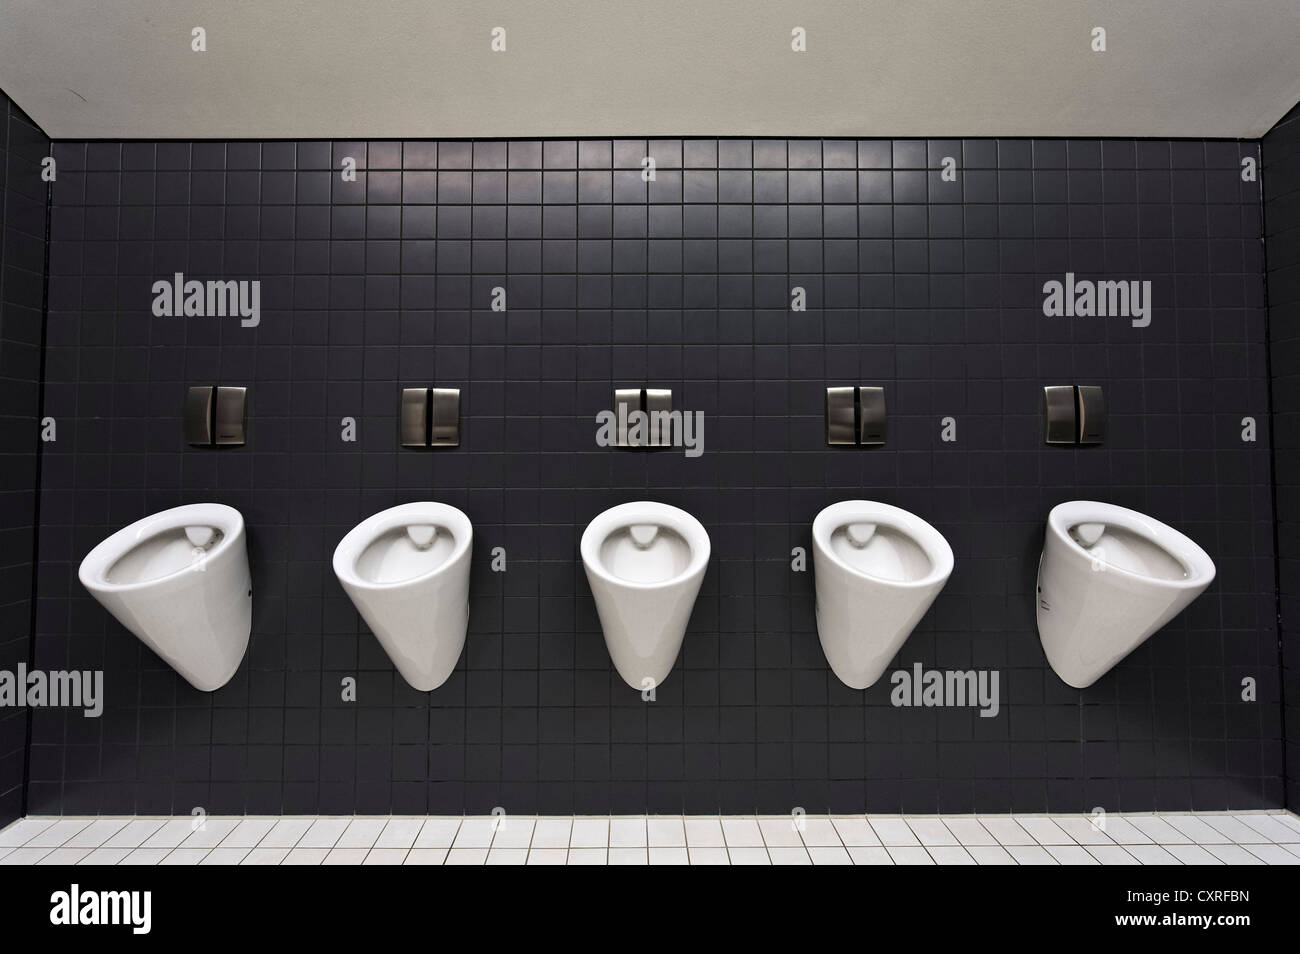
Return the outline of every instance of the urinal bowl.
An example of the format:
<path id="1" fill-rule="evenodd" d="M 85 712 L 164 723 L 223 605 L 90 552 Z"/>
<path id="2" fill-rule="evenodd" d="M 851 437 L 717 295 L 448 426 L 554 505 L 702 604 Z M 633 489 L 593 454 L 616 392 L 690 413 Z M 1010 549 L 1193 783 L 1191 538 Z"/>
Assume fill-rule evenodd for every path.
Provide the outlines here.
<path id="1" fill-rule="evenodd" d="M 148 516 L 114 533 L 92 549 L 79 566 L 79 578 L 82 584 L 113 616 L 197 689 L 210 692 L 226 684 L 238 669 L 248 645 L 251 628 L 251 583 L 243 518 L 238 511 L 225 505 L 206 503 L 177 507 Z"/>
<path id="2" fill-rule="evenodd" d="M 1050 512 L 1037 582 L 1037 624 L 1044 652 L 1055 673 L 1070 686 L 1081 689 L 1091 685 L 1182 610 L 1211 583 L 1215 575 L 1214 563 L 1202 548 L 1180 532 L 1144 514 L 1114 505 L 1091 501 L 1074 501 L 1058 505 Z"/>
<path id="3" fill-rule="evenodd" d="M 834 674 L 850 688 L 864 689 L 875 683 L 943 588 L 953 569 L 953 552 L 942 535 L 927 522 L 905 510 L 882 503 L 858 500 L 834 504 L 821 511 L 813 521 L 813 551 L 818 638 Z"/>
<path id="4" fill-rule="evenodd" d="M 467 632 L 472 527 L 468 516 L 453 506 L 432 502 L 420 502 L 397 506 L 373 515 L 356 526 L 337 546 L 332 560 L 335 574 L 360 614 L 403 677 L 415 690 L 428 691 L 441 686 L 451 675 L 463 649 Z"/>
<path id="5" fill-rule="evenodd" d="M 579 546 L 608 650 L 618 674 L 633 688 L 643 690 L 661 686 L 676 661 L 709 559 L 711 543 L 703 526 L 693 516 L 675 507 L 655 502 L 636 502 L 616 506 L 598 515 L 586 528 Z"/>

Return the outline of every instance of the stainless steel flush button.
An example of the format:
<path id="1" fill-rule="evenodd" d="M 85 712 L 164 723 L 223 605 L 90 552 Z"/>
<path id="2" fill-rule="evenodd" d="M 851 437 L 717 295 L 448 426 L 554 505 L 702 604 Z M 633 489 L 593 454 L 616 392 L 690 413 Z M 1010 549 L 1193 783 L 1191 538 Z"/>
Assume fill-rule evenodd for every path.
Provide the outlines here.
<path id="1" fill-rule="evenodd" d="M 439 388 L 406 388 L 402 390 L 399 413 L 399 442 L 406 447 L 454 447 L 459 445 L 459 389 Z"/>
<path id="2" fill-rule="evenodd" d="M 884 389 L 880 387 L 858 387 L 858 398 L 859 427 L 858 434 L 860 445 L 884 445 L 886 434 L 886 410 Z"/>
<path id="3" fill-rule="evenodd" d="M 1044 390 L 1045 441 L 1049 444 L 1075 444 L 1077 439 L 1077 426 L 1075 388 L 1071 386 L 1046 386 Z"/>
<path id="4" fill-rule="evenodd" d="M 453 447 L 459 445 L 459 389 L 431 388 L 430 393 L 430 445 L 438 447 Z"/>
<path id="5" fill-rule="evenodd" d="M 220 386 L 216 388 L 213 435 L 213 444 L 220 446 L 242 446 L 245 442 L 246 408 L 247 389 L 243 387 Z"/>
<path id="6" fill-rule="evenodd" d="M 241 446 L 245 443 L 247 388 L 230 386 L 193 386 L 188 389 L 184 409 L 184 431 L 186 443 L 195 446 Z"/>
<path id="7" fill-rule="evenodd" d="M 211 386 L 193 386 L 188 389 L 184 412 L 184 429 L 185 439 L 188 444 L 198 446 L 211 446 L 213 442 L 212 429 L 213 406 L 215 399 L 215 388 Z"/>
<path id="8" fill-rule="evenodd" d="M 657 447 L 672 446 L 671 420 L 666 415 L 672 411 L 672 391 L 668 389 L 658 389 L 646 388 L 645 393 L 645 409 L 648 419 L 647 425 L 649 429 L 648 446 Z"/>
<path id="9" fill-rule="evenodd" d="M 399 436 L 401 445 L 408 447 L 425 447 L 428 443 L 427 432 L 428 410 L 428 388 L 407 388 L 402 390 L 399 417 Z"/>
<path id="10" fill-rule="evenodd" d="M 635 446 L 629 434 L 631 417 L 632 413 L 641 410 L 642 396 L 642 388 L 621 388 L 615 390 L 614 399 L 614 411 L 617 431 L 616 440 L 616 445 L 620 447 L 630 447 Z"/>
<path id="11" fill-rule="evenodd" d="M 1102 443 L 1105 436 L 1107 417 L 1106 407 L 1102 388 L 1098 386 L 1077 386 L 1078 440 L 1080 444 L 1093 445 Z"/>
<path id="12" fill-rule="evenodd" d="M 855 402 L 856 404 L 856 387 L 831 387 L 826 389 L 826 440 L 829 445 L 853 445 L 857 442 Z"/>

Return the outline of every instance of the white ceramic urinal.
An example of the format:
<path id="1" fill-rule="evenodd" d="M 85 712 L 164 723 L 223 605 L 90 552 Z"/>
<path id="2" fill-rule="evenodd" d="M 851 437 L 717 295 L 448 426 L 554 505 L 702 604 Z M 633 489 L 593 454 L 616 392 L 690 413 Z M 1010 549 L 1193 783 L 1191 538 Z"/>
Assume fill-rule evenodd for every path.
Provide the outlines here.
<path id="1" fill-rule="evenodd" d="M 443 685 L 453 671 L 465 643 L 468 621 L 468 603 L 472 528 L 469 518 L 459 509 L 432 501 L 399 505 L 369 517 L 348 533 L 338 545 L 333 556 L 334 572 L 361 615 L 406 681 L 417 690 L 428 691 Z"/>
<path id="2" fill-rule="evenodd" d="M 1203 549 L 1179 531 L 1138 512 L 1110 504 L 1090 501 L 1073 501 L 1058 505 L 1050 512 L 1038 578 L 1037 625 L 1047 660 L 1061 679 L 1077 689 L 1090 686 L 1203 592 L 1216 575 L 1213 562 Z"/>
<path id="3" fill-rule="evenodd" d="M 944 537 L 931 525 L 907 511 L 882 503 L 861 500 L 836 503 L 819 512 L 813 525 L 816 614 L 819 639 L 833 672 L 849 687 L 862 690 L 875 683 L 944 586 L 953 568 L 953 554 Z"/>
<path id="4" fill-rule="evenodd" d="M 79 581 L 110 613 L 197 689 L 211 691 L 225 685 L 238 669 L 247 647 L 251 629 L 251 584 L 243 519 L 238 511 L 225 505 L 206 503 L 178 507 L 153 514 L 109 536 L 87 555 L 79 567 Z"/>
<path id="5" fill-rule="evenodd" d="M 636 502 L 616 506 L 598 515 L 587 527 L 580 542 L 581 554 L 608 649 L 618 674 L 632 687 L 641 690 L 661 685 L 675 663 L 709 559 L 711 542 L 703 526 L 693 516 L 678 508 L 656 502 Z"/>

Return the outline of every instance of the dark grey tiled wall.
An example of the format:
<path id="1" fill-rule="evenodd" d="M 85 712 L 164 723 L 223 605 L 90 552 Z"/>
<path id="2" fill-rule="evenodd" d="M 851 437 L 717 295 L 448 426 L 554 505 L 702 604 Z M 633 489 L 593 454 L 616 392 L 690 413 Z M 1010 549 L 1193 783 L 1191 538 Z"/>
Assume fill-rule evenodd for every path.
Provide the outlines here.
<path id="1" fill-rule="evenodd" d="M 1281 804 L 1283 765 L 1275 616 L 1260 193 L 1239 174 L 1256 144 L 1176 141 L 674 141 L 61 143 L 53 203 L 46 402 L 62 428 L 43 465 L 38 661 L 107 671 L 105 717 L 44 710 L 35 715 L 30 801 L 36 812 L 331 812 L 844 810 L 911 811 L 1251 808 Z M 810 575 L 790 572 L 791 547 L 809 545 L 811 518 L 827 503 L 859 496 L 895 503 L 930 519 L 953 544 L 957 570 L 897 663 L 1001 670 L 1003 714 L 890 707 L 888 679 L 861 693 L 830 675 L 815 636 Z M 1220 575 L 1189 611 L 1088 691 L 1069 690 L 1047 667 L 1035 633 L 1032 589 L 1046 514 L 1057 501 L 1092 497 L 1138 508 L 1184 529 L 1213 555 Z M 231 685 L 209 696 L 193 691 L 88 599 L 75 578 L 78 561 L 109 531 L 161 508 L 205 499 L 238 506 L 249 523 L 256 620 L 249 655 Z M 350 526 L 381 508 L 424 497 L 461 506 L 476 524 L 469 646 L 451 682 L 429 695 L 409 690 L 363 627 L 330 572 L 331 550 Z M 576 551 L 582 528 L 601 508 L 645 496 L 683 506 L 703 519 L 714 555 L 678 665 L 650 705 L 612 672 Z M 703 457 L 596 448 L 594 415 L 625 384 L 673 387 L 676 406 L 707 413 Z M 1046 319 L 1041 311 L 1043 281 L 1072 270 L 1082 277 L 1152 280 L 1155 317 L 1145 330 L 1120 319 Z M 150 284 L 179 270 L 193 278 L 262 279 L 262 322 L 152 317 Z M 186 384 L 219 382 L 252 386 L 250 443 L 226 453 L 185 449 L 178 414 Z M 1072 382 L 1104 385 L 1113 416 L 1104 448 L 1051 448 L 1041 445 L 1040 386 Z M 426 454 L 396 447 L 397 389 L 426 383 L 463 388 L 463 446 Z M 852 382 L 885 385 L 892 417 L 887 447 L 835 451 L 823 445 L 823 388 Z M 359 702 L 340 702 L 340 679 L 359 676 Z M 789 312 L 790 288 L 807 288 L 809 311 Z M 1242 442 L 1242 417 L 1259 419 L 1260 442 Z M 339 440 L 343 416 L 360 422 L 355 445 Z M 488 309 L 496 285 L 508 287 L 508 313 Z M 940 442 L 940 419 L 957 418 L 958 442 Z M 507 548 L 508 572 L 489 571 L 493 546 Z M 337 174 L 347 155 L 363 170 L 354 184 Z M 1258 679 L 1259 702 L 1240 701 L 1244 677 Z M 641 182 L 640 159 L 657 158 L 657 181 Z M 958 181 L 941 179 L 942 157 L 958 158 Z"/>
<path id="2" fill-rule="evenodd" d="M 1292 110 L 1262 141 L 1270 343 L 1272 387 L 1281 626 L 1286 733 L 1287 807 L 1300 810 L 1300 106 Z"/>
<path id="3" fill-rule="evenodd" d="M 4 94 L 0 93 L 0 270 L 0 498 L 0 646 L 0 669 L 11 673 L 28 658 L 30 648 L 36 506 L 38 413 L 39 407 L 47 209 L 46 186 L 41 177 L 41 159 L 49 154 L 49 140 Z M 0 827 L 21 814 L 27 729 L 26 709 L 0 708 Z"/>

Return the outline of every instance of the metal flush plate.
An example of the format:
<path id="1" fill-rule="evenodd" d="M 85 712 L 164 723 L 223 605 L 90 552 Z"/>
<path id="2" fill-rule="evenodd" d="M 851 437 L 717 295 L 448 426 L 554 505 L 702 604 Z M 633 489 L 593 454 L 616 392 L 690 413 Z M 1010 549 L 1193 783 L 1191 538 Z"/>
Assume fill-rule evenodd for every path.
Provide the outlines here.
<path id="1" fill-rule="evenodd" d="M 211 386 L 191 386 L 187 392 L 184 409 L 184 435 L 186 443 L 197 446 L 211 446 L 213 442 L 212 429 L 215 388 Z"/>
<path id="2" fill-rule="evenodd" d="M 826 391 L 826 440 L 828 445 L 853 445 L 857 444 L 856 419 L 856 387 L 828 387 Z"/>
<path id="3" fill-rule="evenodd" d="M 406 388 L 402 390 L 399 417 L 399 437 L 401 445 L 407 447 L 428 447 L 428 414 L 429 388 Z"/>
<path id="4" fill-rule="evenodd" d="M 432 447 L 453 447 L 459 445 L 459 412 L 460 406 L 459 389 L 439 388 L 431 388 L 430 393 L 430 419 L 429 442 Z"/>
<path id="5" fill-rule="evenodd" d="M 671 445 L 672 438 L 671 427 L 671 419 L 665 416 L 672 410 L 672 391 L 668 389 L 652 389 L 648 388 L 644 390 L 645 396 L 644 410 L 647 414 L 649 431 L 648 446 L 662 447 Z"/>
<path id="6" fill-rule="evenodd" d="M 213 444 L 220 446 L 242 446 L 245 442 L 247 387 L 238 387 L 221 386 L 216 388 L 213 435 Z"/>
<path id="7" fill-rule="evenodd" d="M 869 446 L 884 445 L 886 435 L 886 412 L 884 387 L 858 387 L 859 431 L 858 429 L 859 444 Z"/>
<path id="8" fill-rule="evenodd" d="M 1045 441 L 1049 444 L 1075 444 L 1077 440 L 1077 426 L 1075 388 L 1071 386 L 1046 386 L 1044 390 Z"/>
<path id="9" fill-rule="evenodd" d="M 621 388 L 615 390 L 614 399 L 614 409 L 617 432 L 616 444 L 620 447 L 626 447 L 639 446 L 633 444 L 628 433 L 629 423 L 631 412 L 642 410 L 642 388 Z"/>
<path id="10" fill-rule="evenodd" d="M 1107 421 L 1107 412 L 1102 388 L 1098 386 L 1077 386 L 1078 443 L 1090 445 L 1101 444 L 1105 436 Z"/>

